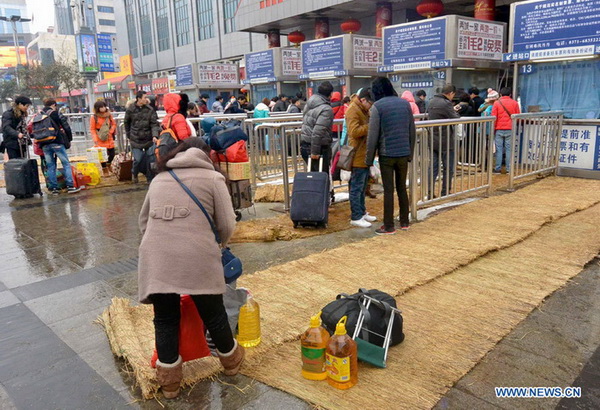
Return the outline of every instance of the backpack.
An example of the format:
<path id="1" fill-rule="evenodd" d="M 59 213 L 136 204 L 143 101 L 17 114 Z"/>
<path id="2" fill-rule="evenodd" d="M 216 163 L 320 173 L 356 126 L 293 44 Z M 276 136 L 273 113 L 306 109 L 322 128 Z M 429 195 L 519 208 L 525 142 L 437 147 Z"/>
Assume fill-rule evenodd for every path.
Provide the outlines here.
<path id="1" fill-rule="evenodd" d="M 104 142 L 108 140 L 110 135 L 110 123 L 111 117 L 109 116 L 110 117 L 106 117 L 104 122 L 101 127 L 97 130 L 97 134 L 99 139 Z M 97 124 L 98 119 L 97 115 L 96 117 L 95 115 L 96 122 Z"/>
<path id="2" fill-rule="evenodd" d="M 39 144 L 45 144 L 53 142 L 58 137 L 60 130 L 50 116 L 54 110 L 52 110 L 47 113 L 41 111 L 36 114 L 33 118 L 31 122 L 32 126 L 32 134 L 35 141 Z"/>
<path id="3" fill-rule="evenodd" d="M 241 122 L 236 120 L 229 120 L 216 125 L 211 128 L 209 140 L 209 144 L 212 149 L 218 152 L 223 152 L 232 145 L 239 141 L 248 141 L 248 135 L 243 130 L 241 126 Z"/>
<path id="4" fill-rule="evenodd" d="M 172 150 L 177 147 L 180 141 L 175 131 L 171 127 L 172 121 L 174 116 L 179 113 L 174 113 L 169 119 L 167 126 L 163 129 L 159 135 L 155 150 L 154 150 L 156 161 L 160 160 L 161 156 L 165 156 Z"/>
<path id="5" fill-rule="evenodd" d="M 323 307 L 321 317 L 323 326 L 330 334 L 334 333 L 338 322 L 343 316 L 347 316 L 346 328 L 349 335 L 353 336 L 361 309 L 363 295 L 367 295 L 384 303 L 382 304 L 397 308 L 395 299 L 391 295 L 376 289 L 368 290 L 360 288 L 359 292 L 351 295 L 343 294 L 337 295 L 336 300 Z M 385 336 L 391 313 L 372 303 L 368 310 L 369 316 L 366 315 L 363 324 L 363 329 L 367 328 L 370 332 L 363 331 L 359 336 L 363 340 L 381 347 L 383 347 L 385 338 L 377 335 L 381 335 Z M 403 321 L 401 316 L 395 318 L 392 329 L 390 347 L 400 343 L 404 340 L 403 325 Z"/>

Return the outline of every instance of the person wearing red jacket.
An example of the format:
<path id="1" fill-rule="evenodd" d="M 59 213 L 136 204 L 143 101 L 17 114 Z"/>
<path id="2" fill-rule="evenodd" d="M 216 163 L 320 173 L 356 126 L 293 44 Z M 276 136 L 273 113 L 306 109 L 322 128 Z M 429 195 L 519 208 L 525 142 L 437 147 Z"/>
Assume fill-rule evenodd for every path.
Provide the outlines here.
<path id="1" fill-rule="evenodd" d="M 334 120 L 337 119 L 345 119 L 346 107 L 343 103 L 341 97 L 341 93 L 336 91 L 331 94 L 331 105 L 333 109 L 334 116 Z M 342 128 L 343 130 L 343 125 L 339 124 L 334 124 L 332 127 L 332 132 L 335 133 L 341 134 Z"/>
<path id="2" fill-rule="evenodd" d="M 164 96 L 163 102 L 165 110 L 167 114 L 162 121 L 163 128 L 166 129 L 170 123 L 171 128 L 175 133 L 178 139 L 182 141 L 190 137 L 191 135 L 191 130 L 188 125 L 185 117 L 181 112 L 180 106 L 181 96 L 175 93 L 169 93 Z"/>
<path id="3" fill-rule="evenodd" d="M 511 115 L 520 113 L 520 108 L 517 102 L 511 98 L 512 91 L 509 87 L 505 87 L 500 90 L 501 98 L 495 102 L 492 108 L 492 116 L 496 116 L 495 131 L 495 137 L 496 157 L 494 173 L 500 173 L 502 164 L 503 154 L 506 159 L 506 172 L 509 173 L 511 164 L 510 154 L 512 139 L 512 122 Z"/>

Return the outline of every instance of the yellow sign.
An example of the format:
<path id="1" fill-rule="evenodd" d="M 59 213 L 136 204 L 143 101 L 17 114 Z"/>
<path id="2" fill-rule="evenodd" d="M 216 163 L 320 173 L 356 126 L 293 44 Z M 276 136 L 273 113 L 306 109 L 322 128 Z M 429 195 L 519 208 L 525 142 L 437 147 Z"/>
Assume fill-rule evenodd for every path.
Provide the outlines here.
<path id="1" fill-rule="evenodd" d="M 107 73 L 109 72 L 104 73 L 104 78 L 111 78 L 124 76 L 128 75 L 132 75 L 134 74 L 132 58 L 131 55 L 125 55 L 120 57 L 120 71 L 115 73 Z"/>
<path id="2" fill-rule="evenodd" d="M 4 68 L 15 67 L 17 66 L 17 62 L 16 51 L 14 46 L 0 46 L 0 68 Z M 21 59 L 21 64 L 27 64 L 26 53 L 26 47 L 19 47 L 19 52 Z"/>

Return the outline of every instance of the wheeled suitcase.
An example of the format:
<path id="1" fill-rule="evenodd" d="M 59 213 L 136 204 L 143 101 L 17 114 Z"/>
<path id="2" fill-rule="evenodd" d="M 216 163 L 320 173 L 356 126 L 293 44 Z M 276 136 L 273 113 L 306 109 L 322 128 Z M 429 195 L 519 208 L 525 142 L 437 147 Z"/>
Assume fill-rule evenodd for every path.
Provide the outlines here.
<path id="1" fill-rule="evenodd" d="M 328 223 L 328 215 L 330 195 L 330 178 L 328 174 L 324 172 L 300 172 L 295 174 L 294 179 L 292 196 L 290 208 L 290 217 L 296 229 L 299 226 L 314 226 L 326 228 Z M 323 170 L 323 158 L 321 157 L 319 164 L 319 169 Z M 311 170 L 311 161 L 309 158 L 308 169 Z"/>
<path id="2" fill-rule="evenodd" d="M 40 184 L 37 159 L 20 158 L 18 159 L 12 159 L 6 162 L 4 168 L 5 172 L 6 190 L 7 194 L 15 196 L 17 198 L 25 198 L 33 196 L 35 194 L 43 195 Z"/>

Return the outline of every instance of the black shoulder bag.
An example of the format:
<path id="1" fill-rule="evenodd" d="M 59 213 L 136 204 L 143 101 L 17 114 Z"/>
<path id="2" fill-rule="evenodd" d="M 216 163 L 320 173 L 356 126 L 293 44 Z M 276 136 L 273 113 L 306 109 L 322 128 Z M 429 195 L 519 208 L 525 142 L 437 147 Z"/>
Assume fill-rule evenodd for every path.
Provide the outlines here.
<path id="1" fill-rule="evenodd" d="M 228 284 L 238 279 L 243 274 L 242 261 L 234 255 L 228 247 L 222 247 L 221 250 L 222 258 L 222 262 L 224 270 L 225 282 Z M 174 179 L 179 183 L 184 190 L 198 206 L 204 214 L 208 221 L 214 234 L 216 241 L 219 245 L 223 244 L 212 219 L 200 201 L 182 181 L 176 175 L 173 170 L 168 171 Z"/>

